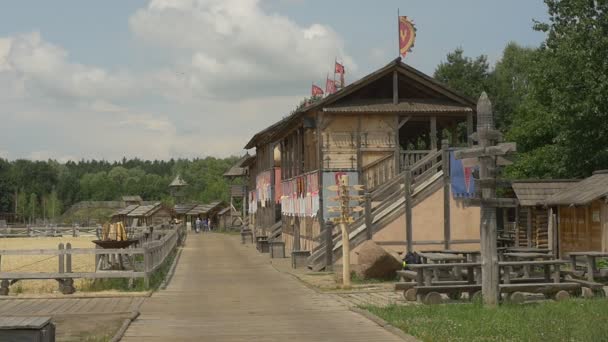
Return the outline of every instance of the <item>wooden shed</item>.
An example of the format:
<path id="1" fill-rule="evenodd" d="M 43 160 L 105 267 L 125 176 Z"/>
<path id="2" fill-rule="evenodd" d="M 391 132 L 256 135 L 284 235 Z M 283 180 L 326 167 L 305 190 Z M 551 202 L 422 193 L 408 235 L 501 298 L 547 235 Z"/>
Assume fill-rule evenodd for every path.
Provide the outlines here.
<path id="1" fill-rule="evenodd" d="M 129 224 L 128 214 L 140 206 L 136 204 L 133 205 L 130 205 L 124 208 L 122 208 L 115 212 L 112 216 L 111 221 L 114 223 L 118 222 L 122 222 L 125 226 Z"/>
<path id="2" fill-rule="evenodd" d="M 217 201 L 207 204 L 200 204 L 195 206 L 186 213 L 187 219 L 191 224 L 192 227 L 194 227 L 196 218 L 199 217 L 203 219 L 208 218 L 210 219 L 213 228 L 217 227 L 219 219 L 218 214 L 222 209 L 226 207 L 226 203 L 222 201 Z"/>
<path id="3" fill-rule="evenodd" d="M 125 206 L 138 205 L 142 205 L 143 203 L 143 199 L 138 195 L 134 196 L 122 196 L 122 198 L 121 198 Z"/>
<path id="4" fill-rule="evenodd" d="M 595 251 L 608 252 L 608 170 L 595 171 L 592 176 L 573 184 L 569 187 L 556 193 L 547 200 L 547 204 L 555 209 L 557 213 L 557 235 L 558 251 L 560 256 L 565 256 L 570 252 L 580 252 Z"/>
<path id="5" fill-rule="evenodd" d="M 143 205 L 139 206 L 127 214 L 127 222 L 129 226 L 146 226 L 153 225 L 168 224 L 172 218 L 173 214 L 172 210 L 163 205 L 159 202 L 148 205 Z"/>
<path id="6" fill-rule="evenodd" d="M 515 211 L 515 245 L 521 247 L 552 248 L 554 239 L 553 232 L 548 228 L 551 209 L 546 206 L 546 200 L 558 192 L 573 185 L 577 180 L 519 180 L 512 182 L 512 187 L 518 200 L 519 204 Z"/>

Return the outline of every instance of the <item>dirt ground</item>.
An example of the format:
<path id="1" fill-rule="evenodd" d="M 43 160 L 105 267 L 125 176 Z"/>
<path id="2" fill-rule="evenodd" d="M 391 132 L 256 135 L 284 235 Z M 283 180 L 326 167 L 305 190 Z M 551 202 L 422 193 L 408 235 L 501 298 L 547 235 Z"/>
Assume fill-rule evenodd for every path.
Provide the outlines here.
<path id="1" fill-rule="evenodd" d="M 42 237 L 20 238 L 6 238 L 0 239 L 0 249 L 54 249 L 58 248 L 59 243 L 71 243 L 72 248 L 95 248 L 91 241 L 95 238 L 91 236 L 89 237 Z M 58 268 L 58 256 L 43 255 L 39 256 L 2 256 L 0 270 L 4 272 L 18 271 L 21 272 L 57 272 Z M 54 280 L 28 280 L 21 281 L 11 286 L 11 293 L 16 294 L 24 293 L 29 294 L 53 293 L 58 291 L 58 283 Z M 85 272 L 94 271 L 95 265 L 95 259 L 94 255 L 74 255 L 72 258 L 72 272 Z M 84 280 L 75 280 L 75 285 L 77 290 L 84 284 Z"/>
<path id="2" fill-rule="evenodd" d="M 109 341 L 118 330 L 128 315 L 78 315 L 76 316 L 61 316 L 53 317 L 52 321 L 56 326 L 56 341 L 61 342 L 94 342 Z"/>

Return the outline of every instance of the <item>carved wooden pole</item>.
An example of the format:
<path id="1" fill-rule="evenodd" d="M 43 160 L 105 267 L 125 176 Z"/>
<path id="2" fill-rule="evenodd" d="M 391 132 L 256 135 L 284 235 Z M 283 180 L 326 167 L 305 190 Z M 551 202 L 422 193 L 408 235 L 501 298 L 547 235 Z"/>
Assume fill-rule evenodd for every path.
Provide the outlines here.
<path id="1" fill-rule="evenodd" d="M 347 230 L 348 218 L 350 215 L 348 206 L 350 199 L 348 191 L 348 183 L 349 185 L 348 175 L 344 175 L 340 177 L 340 183 L 339 185 L 340 189 L 339 196 L 341 200 L 341 216 L 340 225 L 342 236 L 343 273 L 343 288 L 347 289 L 351 287 L 350 270 L 350 246 L 348 228 Z"/>
<path id="2" fill-rule="evenodd" d="M 497 238 L 496 211 L 495 207 L 487 204 L 484 200 L 491 200 L 495 198 L 496 192 L 495 185 L 489 184 L 482 184 L 481 199 L 481 220 L 480 225 L 482 268 L 482 293 L 484 304 L 491 306 L 497 306 L 499 299 L 499 272 L 497 250 Z M 493 141 L 489 139 L 489 133 L 494 131 L 494 124 L 491 103 L 485 91 L 479 99 L 477 106 L 477 132 L 479 140 L 479 147 L 485 148 L 494 145 Z M 480 169 L 480 179 L 483 180 L 496 177 L 496 161 L 495 157 L 484 155 L 479 157 Z"/>

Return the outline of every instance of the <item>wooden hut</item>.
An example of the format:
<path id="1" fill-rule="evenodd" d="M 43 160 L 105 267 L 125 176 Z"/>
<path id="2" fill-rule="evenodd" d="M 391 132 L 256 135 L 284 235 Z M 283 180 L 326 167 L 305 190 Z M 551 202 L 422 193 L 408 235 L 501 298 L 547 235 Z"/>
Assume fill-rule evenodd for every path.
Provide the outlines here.
<path id="1" fill-rule="evenodd" d="M 559 192 L 573 185 L 577 180 L 519 180 L 512 182 L 512 187 L 519 203 L 518 207 L 515 210 L 515 246 L 522 247 L 553 248 L 554 244 L 554 235 L 549 226 L 549 220 L 552 210 L 547 207 L 546 203 L 549 198 Z"/>
<path id="2" fill-rule="evenodd" d="M 608 170 L 595 171 L 592 176 L 578 182 L 556 193 L 547 200 L 546 204 L 550 206 L 557 212 L 557 248 L 560 256 L 565 256 L 570 252 L 582 252 L 593 251 L 608 252 Z"/>
<path id="3" fill-rule="evenodd" d="M 111 220 L 113 223 L 120 222 L 122 222 L 126 227 L 129 223 L 128 214 L 132 212 L 134 210 L 140 205 L 136 204 L 133 204 L 123 208 L 122 208 L 116 211 L 112 216 Z"/>
<path id="4" fill-rule="evenodd" d="M 218 212 L 218 225 L 220 229 L 228 229 L 241 226 L 242 222 L 241 218 L 239 214 L 233 206 L 228 206 Z"/>
<path id="5" fill-rule="evenodd" d="M 157 203 L 146 205 L 142 205 L 137 207 L 126 215 L 127 217 L 127 224 L 130 226 L 145 226 L 166 224 L 170 223 L 173 213 L 171 209 L 163 205 L 159 202 L 155 202 Z"/>
<path id="6" fill-rule="evenodd" d="M 215 228 L 217 227 L 219 221 L 218 214 L 222 209 L 226 207 L 226 203 L 222 201 L 217 201 L 207 204 L 200 204 L 195 206 L 186 213 L 187 220 L 188 220 L 193 228 L 197 217 L 204 219 L 208 218 L 211 222 L 212 227 Z"/>
<path id="7" fill-rule="evenodd" d="M 143 203 L 143 199 L 138 195 L 134 196 L 122 196 L 122 198 L 121 198 L 125 206 L 138 205 L 142 205 Z"/>

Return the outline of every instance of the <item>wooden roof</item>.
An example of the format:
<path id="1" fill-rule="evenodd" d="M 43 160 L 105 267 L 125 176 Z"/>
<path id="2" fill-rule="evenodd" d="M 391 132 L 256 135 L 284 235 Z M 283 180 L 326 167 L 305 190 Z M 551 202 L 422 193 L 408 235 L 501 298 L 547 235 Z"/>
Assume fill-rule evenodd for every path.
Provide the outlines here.
<path id="1" fill-rule="evenodd" d="M 130 205 L 128 206 L 120 209 L 113 214 L 113 216 L 126 215 L 128 214 L 138 207 L 140 206 L 138 205 Z"/>
<path id="2" fill-rule="evenodd" d="M 197 205 L 187 212 L 186 215 L 195 216 L 200 215 L 204 215 L 212 213 L 219 210 L 226 204 L 222 201 L 217 201 L 216 202 L 208 203 L 210 204 Z"/>
<path id="3" fill-rule="evenodd" d="M 230 169 L 223 174 L 224 177 L 240 177 L 245 176 L 247 175 L 247 171 L 246 167 L 243 167 L 242 164 L 247 161 L 253 157 L 247 153 L 239 159 Z"/>
<path id="4" fill-rule="evenodd" d="M 359 112 L 368 113 L 455 113 L 471 112 L 474 110 L 470 107 L 441 100 L 431 99 L 400 99 L 398 104 L 393 104 L 392 99 L 380 99 L 376 100 L 364 100 L 354 101 L 333 105 L 323 108 L 323 112 L 336 113 L 355 113 Z"/>
<path id="5" fill-rule="evenodd" d="M 129 217 L 144 217 L 149 216 L 161 208 L 161 204 L 160 202 L 156 202 L 156 203 L 148 205 L 141 205 L 136 208 L 128 214 L 126 215 Z"/>
<path id="6" fill-rule="evenodd" d="M 550 197 L 547 201 L 547 205 L 585 205 L 597 199 L 604 197 L 608 195 L 608 170 L 595 171 L 592 176 L 580 181 Z"/>
<path id="7" fill-rule="evenodd" d="M 174 212 L 179 215 L 181 215 L 185 214 L 196 206 L 198 205 L 196 204 L 176 204 L 174 207 Z"/>
<path id="8" fill-rule="evenodd" d="M 440 99 L 450 103 L 455 106 L 460 106 L 467 109 L 458 111 L 462 113 L 473 111 L 476 106 L 476 102 L 460 94 L 429 76 L 402 62 L 401 58 L 397 58 L 382 68 L 366 76 L 338 91 L 306 107 L 302 108 L 254 135 L 246 145 L 244 149 L 250 149 L 276 140 L 284 130 L 288 129 L 303 116 L 316 110 L 323 110 L 332 106 L 341 105 L 337 102 L 351 95 L 369 88 L 371 84 L 377 81 L 392 84 L 392 72 L 397 71 L 400 76 L 407 78 L 408 82 L 404 84 L 400 83 L 400 94 L 402 85 L 409 85 L 408 89 L 420 99 Z M 378 99 L 393 98 L 384 94 L 376 94 L 371 90 L 366 98 L 372 100 L 359 105 L 369 105 Z M 404 105 L 404 108 L 411 112 L 417 109 L 422 110 L 422 113 L 430 113 L 428 105 L 410 106 Z M 400 112 L 398 106 L 389 111 L 381 112 Z M 445 106 L 436 108 L 446 110 Z M 348 109 L 352 112 L 353 108 Z M 387 106 L 382 108 L 386 110 Z"/>
<path id="9" fill-rule="evenodd" d="M 532 206 L 545 205 L 548 198 L 549 198 L 558 192 L 571 186 L 577 182 L 576 180 L 527 180 L 523 181 L 512 181 L 512 187 L 521 206 Z"/>

